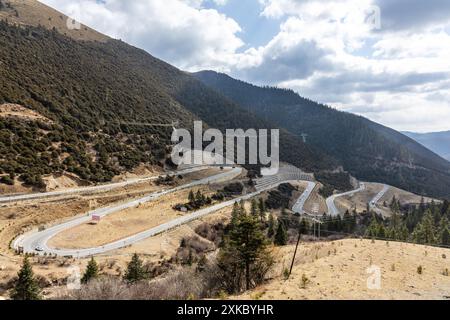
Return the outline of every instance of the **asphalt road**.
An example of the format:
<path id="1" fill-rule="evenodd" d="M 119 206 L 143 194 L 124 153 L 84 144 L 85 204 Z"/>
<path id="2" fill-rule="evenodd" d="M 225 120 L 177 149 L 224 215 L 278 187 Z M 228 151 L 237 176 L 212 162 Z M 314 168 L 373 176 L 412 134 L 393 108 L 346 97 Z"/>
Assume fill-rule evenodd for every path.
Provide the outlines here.
<path id="1" fill-rule="evenodd" d="M 366 189 L 365 183 L 360 183 L 360 184 L 359 188 L 348 192 L 333 195 L 326 199 L 326 202 L 328 210 L 328 214 L 332 216 L 337 216 L 341 214 L 335 204 L 335 200 L 340 197 L 352 195 L 359 192 L 360 192 Z"/>
<path id="2" fill-rule="evenodd" d="M 305 190 L 299 198 L 292 208 L 292 212 L 293 211 L 296 213 L 302 214 L 304 211 L 303 209 L 305 204 L 307 200 L 310 196 L 317 184 L 314 182 L 308 182 L 308 184 Z"/>
<path id="3" fill-rule="evenodd" d="M 194 186 L 224 179 L 231 179 L 243 172 L 241 168 L 235 168 L 230 171 L 203 179 L 172 189 L 152 194 L 144 198 L 133 201 L 122 205 L 99 209 L 89 213 L 87 216 L 77 218 L 62 224 L 50 228 L 40 232 L 34 232 L 20 236 L 11 244 L 15 250 L 23 246 L 24 252 L 40 254 L 55 254 L 59 256 L 85 257 L 100 254 L 125 247 L 148 238 L 170 230 L 187 223 L 232 205 L 237 201 L 246 200 L 250 199 L 265 191 L 272 189 L 283 183 L 296 181 L 297 174 L 293 174 L 291 179 L 285 176 L 285 180 L 275 182 L 271 185 L 266 186 L 253 193 L 242 196 L 235 199 L 220 203 L 173 220 L 135 235 L 102 246 L 85 249 L 65 249 L 51 248 L 47 246 L 48 241 L 57 234 L 68 229 L 91 220 L 93 214 L 103 216 L 153 200 L 163 195 L 183 189 L 189 188 Z M 38 252 L 35 250 L 38 246 L 42 251 Z"/>
<path id="4" fill-rule="evenodd" d="M 70 196 L 76 194 L 85 194 L 102 191 L 106 191 L 130 185 L 141 183 L 143 182 L 156 180 L 160 175 L 156 176 L 141 178 L 131 179 L 126 181 L 106 184 L 94 186 L 71 189 L 50 192 L 38 193 L 15 195 L 6 196 L 0 197 L 0 203 L 17 202 L 21 201 L 42 199 L 54 197 L 66 196 Z M 201 166 L 203 167 L 195 167 L 177 171 L 173 172 L 169 172 L 164 174 L 165 175 L 169 174 L 180 175 L 191 173 L 203 170 L 207 167 Z"/>
<path id="5" fill-rule="evenodd" d="M 383 189 L 371 200 L 369 204 L 370 208 L 371 209 L 379 213 L 380 213 L 380 211 L 377 207 L 378 202 L 379 202 L 384 195 L 389 191 L 390 187 L 389 185 L 383 185 Z"/>

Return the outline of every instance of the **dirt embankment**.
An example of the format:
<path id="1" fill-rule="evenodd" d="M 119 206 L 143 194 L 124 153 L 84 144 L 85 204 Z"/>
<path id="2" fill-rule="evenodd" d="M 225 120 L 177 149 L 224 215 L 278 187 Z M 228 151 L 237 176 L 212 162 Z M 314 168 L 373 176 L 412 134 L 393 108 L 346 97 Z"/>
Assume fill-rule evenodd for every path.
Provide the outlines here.
<path id="1" fill-rule="evenodd" d="M 0 117 L 7 118 L 15 118 L 23 120 L 32 121 L 39 121 L 50 124 L 54 122 L 39 113 L 20 105 L 16 104 L 0 104 Z"/>

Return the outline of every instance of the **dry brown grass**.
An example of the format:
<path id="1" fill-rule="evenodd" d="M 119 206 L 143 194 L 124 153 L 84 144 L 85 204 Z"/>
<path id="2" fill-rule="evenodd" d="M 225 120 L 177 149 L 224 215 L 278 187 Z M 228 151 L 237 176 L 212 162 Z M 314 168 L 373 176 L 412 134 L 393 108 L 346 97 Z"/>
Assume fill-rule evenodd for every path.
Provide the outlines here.
<path id="1" fill-rule="evenodd" d="M 450 277 L 444 275 L 443 270 L 449 267 L 449 261 L 443 258 L 443 254 L 448 254 L 450 250 L 403 243 L 390 242 L 388 248 L 385 241 L 355 240 L 341 240 L 339 241 L 315 244 L 302 244 L 299 251 L 291 278 L 286 281 L 283 276 L 283 271 L 290 263 L 294 248 L 290 246 L 281 249 L 277 256 L 278 265 L 273 274 L 274 279 L 266 284 L 237 298 L 242 299 L 249 299 L 253 296 L 264 293 L 263 299 L 292 299 L 297 300 L 320 299 L 359 299 L 363 300 L 378 299 L 396 300 L 401 299 L 450 299 Z M 367 288 L 367 281 L 368 277 L 367 268 L 372 265 L 381 267 L 382 277 L 380 290 L 371 290 Z M 304 287 L 302 279 L 303 275 L 311 281 Z M 422 274 L 418 274 L 418 268 L 422 266 Z"/>
<path id="2" fill-rule="evenodd" d="M 36 0 L 8 0 L 17 11 L 18 15 L 13 11 L 6 10 L 0 12 L 0 19 L 8 19 L 9 23 L 14 23 L 20 25 L 42 26 L 51 30 L 54 27 L 62 34 L 66 35 L 76 40 L 105 42 L 110 38 L 84 25 L 81 25 L 80 29 L 69 29 L 67 25 L 67 16 L 47 6 Z"/>

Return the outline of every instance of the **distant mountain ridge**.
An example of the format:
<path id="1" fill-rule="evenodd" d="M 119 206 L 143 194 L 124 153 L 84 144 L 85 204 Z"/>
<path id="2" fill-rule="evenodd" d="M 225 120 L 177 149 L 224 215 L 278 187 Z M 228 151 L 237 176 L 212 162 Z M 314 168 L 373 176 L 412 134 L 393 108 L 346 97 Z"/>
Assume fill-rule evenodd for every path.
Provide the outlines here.
<path id="1" fill-rule="evenodd" d="M 450 162 L 450 131 L 443 131 L 441 132 L 422 133 L 406 132 L 402 132 L 407 136 L 413 139 L 442 157 Z"/>
<path id="2" fill-rule="evenodd" d="M 199 79 L 212 88 L 220 92 L 241 106 L 263 118 L 269 120 L 299 136 L 306 135 L 308 144 L 318 147 L 337 159 L 345 169 L 360 179 L 370 181 L 387 183 L 420 194 L 438 194 L 442 196 L 450 196 L 450 163 L 412 139 L 396 131 L 356 115 L 340 111 L 304 98 L 290 90 L 268 87 L 260 87 L 232 78 L 227 75 L 210 71 L 204 71 L 193 74 Z"/>

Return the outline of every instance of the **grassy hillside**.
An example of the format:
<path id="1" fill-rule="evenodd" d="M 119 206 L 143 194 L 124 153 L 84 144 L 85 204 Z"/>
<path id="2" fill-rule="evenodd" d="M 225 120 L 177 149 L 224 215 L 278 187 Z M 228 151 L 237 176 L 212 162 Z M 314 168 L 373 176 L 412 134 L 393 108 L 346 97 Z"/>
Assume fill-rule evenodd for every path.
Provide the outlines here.
<path id="1" fill-rule="evenodd" d="M 303 98 L 290 90 L 265 87 L 263 88 L 233 79 L 223 74 L 205 71 L 195 74 L 197 78 L 248 110 L 257 114 L 264 119 L 269 119 L 278 125 L 287 129 L 298 136 L 306 133 L 308 144 L 318 147 L 338 159 L 345 169 L 360 179 L 390 184 L 407 190 L 425 195 L 440 197 L 450 197 L 450 163 L 409 138 L 393 130 L 370 121 L 362 117 L 339 111 Z"/>

